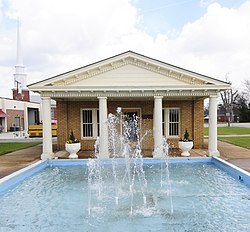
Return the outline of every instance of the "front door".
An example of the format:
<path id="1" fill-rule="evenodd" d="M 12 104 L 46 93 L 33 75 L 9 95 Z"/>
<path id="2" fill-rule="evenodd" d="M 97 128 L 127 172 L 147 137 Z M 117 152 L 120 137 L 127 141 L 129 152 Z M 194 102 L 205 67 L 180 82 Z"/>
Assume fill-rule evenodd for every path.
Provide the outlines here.
<path id="1" fill-rule="evenodd" d="M 124 123 L 123 134 L 125 131 L 125 133 L 127 137 L 131 142 L 135 142 L 137 139 L 140 127 L 140 109 L 125 109 L 127 108 L 123 109 L 123 117 Z"/>

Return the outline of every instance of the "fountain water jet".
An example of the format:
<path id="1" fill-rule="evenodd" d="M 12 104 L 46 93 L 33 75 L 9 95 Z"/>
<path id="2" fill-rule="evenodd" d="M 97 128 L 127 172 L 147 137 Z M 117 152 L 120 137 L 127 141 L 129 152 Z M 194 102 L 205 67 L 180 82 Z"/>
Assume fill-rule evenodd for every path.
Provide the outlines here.
<path id="1" fill-rule="evenodd" d="M 92 207 L 101 207 L 101 206 L 105 200 L 115 203 L 115 209 L 119 211 L 119 207 L 128 207 L 129 203 L 129 214 L 133 216 L 135 207 L 147 207 L 147 182 L 143 165 L 142 144 L 143 139 L 148 135 L 150 131 L 146 131 L 143 135 L 138 124 L 139 118 L 133 114 L 133 116 L 123 115 L 120 108 L 118 108 L 116 114 L 109 114 L 107 123 L 109 135 L 109 149 L 111 160 L 111 170 L 112 175 L 102 171 L 105 161 L 100 159 L 99 152 L 99 139 L 96 140 L 95 147 L 95 153 L 96 159 L 89 159 L 88 168 L 88 184 L 89 198 L 88 202 L 89 206 L 89 215 L 91 215 Z M 168 154 L 168 145 L 165 139 L 164 139 L 162 144 L 164 153 L 163 153 L 161 161 L 161 176 L 160 185 L 162 189 L 167 188 L 167 193 L 170 200 L 170 213 L 173 214 L 173 207 L 171 193 L 171 188 L 169 179 L 168 162 L 167 158 Z M 108 188 L 113 188 L 111 196 L 110 193 L 106 194 L 104 190 Z"/>

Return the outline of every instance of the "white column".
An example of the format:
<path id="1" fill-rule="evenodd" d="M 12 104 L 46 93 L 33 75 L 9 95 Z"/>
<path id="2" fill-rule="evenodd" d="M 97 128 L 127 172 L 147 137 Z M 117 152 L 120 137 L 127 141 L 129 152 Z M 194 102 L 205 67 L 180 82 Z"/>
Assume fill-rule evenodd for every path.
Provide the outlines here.
<path id="1" fill-rule="evenodd" d="M 154 144 L 154 148 L 153 157 L 155 158 L 159 158 L 163 157 L 163 145 L 162 126 L 162 96 L 155 96 L 154 99 L 154 103 L 153 128 Z"/>
<path id="2" fill-rule="evenodd" d="M 107 115 L 107 97 L 98 97 L 99 101 L 99 117 L 100 123 L 99 121 L 100 128 L 99 143 L 100 141 L 99 148 L 99 152 L 100 158 L 109 158 L 108 141 L 108 134 Z"/>
<path id="3" fill-rule="evenodd" d="M 24 128 L 23 129 L 26 133 L 27 135 L 28 131 L 28 116 L 29 118 L 27 103 L 24 103 Z"/>
<path id="4" fill-rule="evenodd" d="M 42 161 L 43 160 L 48 159 L 53 159 L 54 157 L 54 155 L 52 147 L 52 133 L 51 128 L 52 130 L 51 123 L 51 98 L 49 97 L 42 97 L 42 106 L 43 124 L 43 152 L 41 156 Z"/>
<path id="5" fill-rule="evenodd" d="M 211 95 L 209 99 L 209 135 L 208 146 L 208 150 L 209 156 L 218 156 L 220 155 L 218 150 L 217 149 L 217 95 Z"/>

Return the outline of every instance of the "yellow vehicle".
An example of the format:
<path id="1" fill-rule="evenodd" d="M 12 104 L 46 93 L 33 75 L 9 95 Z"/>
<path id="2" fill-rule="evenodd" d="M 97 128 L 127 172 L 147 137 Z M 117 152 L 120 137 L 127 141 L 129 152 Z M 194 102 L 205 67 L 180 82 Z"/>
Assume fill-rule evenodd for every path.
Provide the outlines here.
<path id="1" fill-rule="evenodd" d="M 41 124 L 39 125 L 29 125 L 29 137 L 42 137 L 43 135 L 43 125 Z M 55 137 L 57 136 L 57 125 L 52 125 L 52 136 Z"/>

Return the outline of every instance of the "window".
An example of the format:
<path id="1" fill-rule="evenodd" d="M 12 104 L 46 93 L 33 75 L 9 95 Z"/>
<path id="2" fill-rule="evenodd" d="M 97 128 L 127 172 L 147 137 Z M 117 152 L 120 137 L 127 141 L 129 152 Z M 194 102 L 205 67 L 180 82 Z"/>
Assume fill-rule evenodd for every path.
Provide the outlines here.
<path id="1" fill-rule="evenodd" d="M 180 109 L 178 108 L 165 108 L 162 113 L 163 123 L 163 136 L 169 137 L 170 136 L 179 136 L 180 126 Z"/>
<path id="2" fill-rule="evenodd" d="M 95 109 L 82 109 L 81 113 L 82 127 L 82 137 L 85 138 L 96 138 L 98 135 L 99 137 L 99 110 Z"/>

